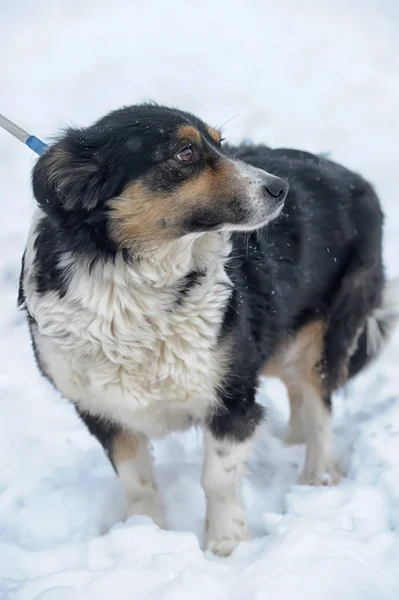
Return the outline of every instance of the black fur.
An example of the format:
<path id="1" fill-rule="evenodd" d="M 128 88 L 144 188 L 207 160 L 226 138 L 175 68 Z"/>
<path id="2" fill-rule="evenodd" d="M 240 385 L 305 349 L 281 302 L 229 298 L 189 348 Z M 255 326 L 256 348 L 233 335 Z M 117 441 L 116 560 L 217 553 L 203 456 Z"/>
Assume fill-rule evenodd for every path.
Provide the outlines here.
<path id="1" fill-rule="evenodd" d="M 359 176 L 324 158 L 295 150 L 245 145 L 238 147 L 227 146 L 209 154 L 208 161 L 222 153 L 252 164 L 289 182 L 290 188 L 283 214 L 262 232 L 233 233 L 233 250 L 226 268 L 233 287 L 220 336 L 232 343 L 232 359 L 220 392 L 221 408 L 210 420 L 209 426 L 216 437 L 228 436 L 240 441 L 251 435 L 262 416 L 262 410 L 254 401 L 260 370 L 287 336 L 314 320 L 323 319 L 327 325 L 323 357 L 320 367 L 325 384 L 325 401 L 329 402 L 331 392 L 340 384 L 343 368 L 348 367 L 350 375 L 357 373 L 366 362 L 365 349 L 367 345 L 366 318 L 381 304 L 384 279 L 381 255 L 382 215 L 378 200 L 371 186 Z M 39 225 L 36 286 L 39 293 L 54 289 L 61 295 L 66 293 L 67 280 L 58 265 L 58 258 L 67 251 L 90 260 L 113 260 L 118 248 L 108 235 L 108 200 L 121 193 L 128 183 L 145 175 L 153 189 L 174 189 L 188 176 L 186 171 L 164 167 L 165 160 L 178 149 L 173 134 L 181 123 L 191 123 L 201 132 L 205 143 L 211 150 L 215 145 L 202 121 L 187 113 L 152 105 L 143 105 L 115 111 L 88 129 L 70 129 L 56 146 L 39 159 L 33 174 L 33 187 L 36 199 L 46 216 Z M 110 431 L 98 419 L 81 415 L 90 429 L 108 449 Z M 201 284 L 201 272 L 188 274 L 177 292 L 177 303 L 183 303 L 192 287 Z M 198 215 L 194 209 L 188 231 L 201 227 L 218 228 L 217 216 Z M 348 350 L 358 337 L 359 345 L 348 366 Z"/>
<path id="2" fill-rule="evenodd" d="M 23 253 L 21 264 L 21 272 L 19 282 L 17 303 L 18 307 L 24 310 L 26 317 L 28 325 L 32 347 L 37 366 L 42 375 L 49 380 L 45 367 L 37 349 L 36 343 L 34 337 L 32 333 L 34 328 L 37 327 L 36 321 L 26 307 L 25 302 L 25 295 L 23 283 L 23 277 L 25 265 L 25 258 L 26 252 Z"/>
<path id="3" fill-rule="evenodd" d="M 59 262 L 62 256 L 68 248 L 68 244 L 60 243 L 54 247 L 53 242 L 54 238 L 58 237 L 57 227 L 49 220 L 43 217 L 39 222 L 37 228 L 37 236 L 34 245 L 36 251 L 35 266 L 35 283 L 36 289 L 39 294 L 49 291 L 54 291 L 59 293 L 60 297 L 65 296 L 67 289 L 67 272 L 59 266 Z"/>
<path id="4" fill-rule="evenodd" d="M 220 399 L 222 404 L 218 411 L 213 415 L 208 424 L 209 428 L 214 436 L 219 439 L 227 437 L 239 442 L 243 442 L 247 439 L 252 437 L 257 427 L 264 417 L 264 410 L 255 400 L 257 385 L 257 379 L 241 382 L 238 377 L 233 376 L 229 379 L 228 383 L 219 394 Z"/>
<path id="5" fill-rule="evenodd" d="M 195 286 L 200 284 L 201 280 L 205 275 L 205 273 L 197 271 L 191 271 L 181 280 L 178 289 L 177 294 L 176 304 L 181 305 L 184 300 Z"/>
<path id="6" fill-rule="evenodd" d="M 21 269 L 19 281 L 18 292 L 17 303 L 18 307 L 23 308 L 25 303 L 25 296 L 23 282 L 23 278 L 25 267 L 25 258 L 26 252 L 24 252 L 21 261 Z"/>
<path id="7" fill-rule="evenodd" d="M 81 410 L 76 405 L 75 407 L 76 411 L 85 424 L 89 431 L 100 443 L 104 449 L 114 469 L 116 469 L 113 459 L 113 446 L 115 439 L 122 430 L 116 423 L 111 423 L 105 419 Z"/>

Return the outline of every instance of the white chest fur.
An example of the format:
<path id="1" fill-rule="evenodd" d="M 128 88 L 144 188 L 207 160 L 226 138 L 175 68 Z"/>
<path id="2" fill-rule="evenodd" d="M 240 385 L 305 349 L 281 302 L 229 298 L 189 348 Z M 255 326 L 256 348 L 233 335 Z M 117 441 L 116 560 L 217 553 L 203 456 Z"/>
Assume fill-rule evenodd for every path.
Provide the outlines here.
<path id="1" fill-rule="evenodd" d="M 230 248 L 229 241 L 218 234 L 208 234 L 196 239 L 182 241 L 162 253 L 129 266 L 118 256 L 114 264 L 97 264 L 91 271 L 70 256 L 63 255 L 62 264 L 70 273 L 68 292 L 62 299 L 54 291 L 39 296 L 34 288 L 33 239 L 29 240 L 25 262 L 25 290 L 27 307 L 38 323 L 33 332 L 37 348 L 46 371 L 59 390 L 82 408 L 121 422 L 127 426 L 151 436 L 163 435 L 169 431 L 188 427 L 193 421 L 204 420 L 216 401 L 216 391 L 226 367 L 228 349 L 217 341 L 223 316 L 231 291 L 224 264 Z M 176 285 L 190 270 L 200 270 L 205 273 L 180 304 L 176 300 Z"/>

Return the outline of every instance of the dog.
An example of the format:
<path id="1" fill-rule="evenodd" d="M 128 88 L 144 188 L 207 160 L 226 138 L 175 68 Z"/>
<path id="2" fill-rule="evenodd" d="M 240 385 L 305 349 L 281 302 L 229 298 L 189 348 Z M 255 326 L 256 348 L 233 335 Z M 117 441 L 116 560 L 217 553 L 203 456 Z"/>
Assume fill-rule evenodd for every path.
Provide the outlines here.
<path id="1" fill-rule="evenodd" d="M 222 556 L 229 555 L 241 540 L 250 538 L 240 494 L 240 481 L 264 412 L 255 399 L 260 376 L 277 376 L 286 384 L 292 409 L 286 441 L 306 444 L 306 458 L 300 481 L 307 484 L 333 484 L 340 480 L 332 449 L 331 394 L 374 359 L 387 339 L 395 318 L 381 259 L 383 214 L 372 186 L 357 175 L 323 157 L 292 149 L 272 149 L 264 145 L 223 145 L 220 132 L 187 112 L 154 104 L 142 104 L 115 110 L 88 128 L 68 128 L 35 164 L 32 183 L 37 206 L 22 262 L 18 304 L 26 313 L 36 360 L 41 373 L 72 403 L 89 430 L 103 446 L 118 475 L 128 498 L 128 515 L 145 514 L 162 525 L 150 450 L 150 439 L 197 424 L 203 427 L 205 455 L 202 481 L 207 503 L 206 528 L 208 550 Z"/>

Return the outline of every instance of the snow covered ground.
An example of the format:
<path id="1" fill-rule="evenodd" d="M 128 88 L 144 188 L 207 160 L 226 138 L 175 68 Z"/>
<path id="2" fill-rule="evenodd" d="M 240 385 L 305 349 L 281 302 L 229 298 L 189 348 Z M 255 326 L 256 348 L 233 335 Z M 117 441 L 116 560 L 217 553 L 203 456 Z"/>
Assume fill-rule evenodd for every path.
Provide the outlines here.
<path id="1" fill-rule="evenodd" d="M 176 435 L 156 444 L 155 453 L 167 527 L 164 532 L 143 517 L 120 523 L 124 500 L 114 475 L 100 447 L 91 439 L 70 408 L 36 372 L 25 324 L 15 307 L 19 265 L 32 208 L 29 179 L 34 156 L 18 142 L 0 132 L 0 472 L 0 600 L 123 600 L 128 599 L 217 600 L 388 600 L 399 599 L 399 376 L 397 366 L 399 332 L 379 362 L 335 399 L 335 428 L 337 451 L 347 476 L 337 488 L 319 489 L 295 485 L 304 448 L 285 448 L 274 435 L 283 428 L 288 411 L 284 388 L 277 381 L 268 382 L 260 395 L 270 408 L 270 421 L 259 441 L 244 487 L 244 497 L 254 539 L 241 545 L 230 559 L 219 559 L 201 551 L 205 499 L 199 483 L 202 452 L 200 432 Z M 111 108 L 151 98 L 196 112 L 213 126 L 225 123 L 225 137 L 234 142 L 246 137 L 272 144 L 297 146 L 313 151 L 331 151 L 333 157 L 369 177 L 380 193 L 386 214 L 385 259 L 389 276 L 399 276 L 399 10 L 397 0 L 322 0 L 170 1 L 22 0 L 0 4 L 1 87 L 0 111 L 40 136 L 47 137 L 68 122 L 87 124 Z"/>

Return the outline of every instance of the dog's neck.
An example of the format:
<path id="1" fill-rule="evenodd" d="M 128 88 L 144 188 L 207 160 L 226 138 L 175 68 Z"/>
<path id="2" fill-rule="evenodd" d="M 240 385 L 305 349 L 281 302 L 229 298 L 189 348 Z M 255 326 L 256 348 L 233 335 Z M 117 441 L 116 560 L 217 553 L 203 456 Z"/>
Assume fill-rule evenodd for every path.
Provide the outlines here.
<path id="1" fill-rule="evenodd" d="M 173 285 L 189 273 L 193 271 L 210 272 L 219 270 L 224 264 L 231 250 L 230 235 L 226 232 L 212 232 L 196 235 L 186 236 L 178 240 L 164 244 L 142 256 L 134 267 L 138 275 L 142 276 L 144 281 L 150 282 L 154 287 L 160 287 Z"/>
<path id="2" fill-rule="evenodd" d="M 158 289 L 174 287 L 188 274 L 194 271 L 208 274 L 217 273 L 222 269 L 231 251 L 230 233 L 225 232 L 212 232 L 187 236 L 176 241 L 160 244 L 157 248 L 149 249 L 137 255 L 133 253 L 132 258 L 128 259 L 120 252 L 112 263 L 99 263 L 92 268 L 92 274 L 108 280 L 112 280 L 117 285 L 132 285 L 138 288 L 147 288 Z"/>

